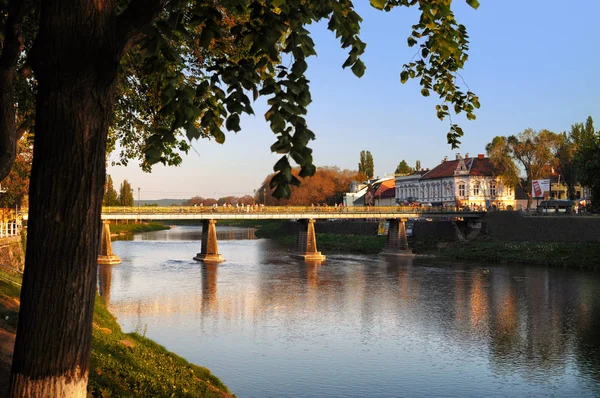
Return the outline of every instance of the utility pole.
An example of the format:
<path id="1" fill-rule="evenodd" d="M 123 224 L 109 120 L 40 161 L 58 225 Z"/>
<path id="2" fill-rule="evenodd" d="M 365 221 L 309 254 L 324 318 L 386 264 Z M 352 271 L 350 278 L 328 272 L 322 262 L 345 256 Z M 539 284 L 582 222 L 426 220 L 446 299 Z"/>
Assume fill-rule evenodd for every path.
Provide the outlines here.
<path id="1" fill-rule="evenodd" d="M 138 208 L 140 205 L 140 187 L 138 187 Z"/>

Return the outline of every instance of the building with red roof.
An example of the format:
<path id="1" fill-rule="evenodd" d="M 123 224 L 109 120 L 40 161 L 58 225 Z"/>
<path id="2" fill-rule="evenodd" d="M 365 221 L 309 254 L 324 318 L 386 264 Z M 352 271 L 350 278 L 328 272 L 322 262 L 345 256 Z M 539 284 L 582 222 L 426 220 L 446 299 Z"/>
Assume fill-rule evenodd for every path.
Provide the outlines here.
<path id="1" fill-rule="evenodd" d="M 473 209 L 484 209 L 493 207 L 503 209 L 510 209 L 515 207 L 515 194 L 514 189 L 504 184 L 501 177 L 497 173 L 489 158 L 481 154 L 473 158 L 467 154 L 464 158 L 458 153 L 455 160 L 444 159 L 441 164 L 430 170 L 416 172 L 408 176 L 396 176 L 396 203 L 412 202 L 461 207 L 469 207 Z"/>

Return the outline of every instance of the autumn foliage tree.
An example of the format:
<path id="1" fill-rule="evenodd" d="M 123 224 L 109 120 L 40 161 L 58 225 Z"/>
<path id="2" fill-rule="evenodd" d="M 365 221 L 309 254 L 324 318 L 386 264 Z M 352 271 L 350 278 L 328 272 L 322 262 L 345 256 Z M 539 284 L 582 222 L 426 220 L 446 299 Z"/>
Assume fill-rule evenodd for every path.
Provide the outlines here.
<path id="1" fill-rule="evenodd" d="M 4 179 L 13 165 L 19 133 L 16 114 L 30 114 L 35 133 L 30 196 L 27 252 L 10 386 L 11 396 L 86 396 L 98 252 L 109 131 L 117 132 L 119 144 L 134 151 L 124 157 L 143 153 L 143 164 L 178 162 L 176 151 L 189 149 L 188 140 L 204 138 L 224 142 L 225 131 L 239 132 L 241 114 L 254 114 L 250 98 L 267 97 L 269 106 L 265 116 L 276 138 L 270 150 L 281 155 L 268 186 L 275 196 L 284 198 L 301 179 L 316 173 L 309 142 L 316 137 L 304 118 L 311 98 L 307 76 L 308 58 L 317 54 L 307 25 L 324 20 L 349 54 L 343 65 L 360 78 L 367 68 L 360 58 L 367 45 L 359 38 L 361 18 L 348 0 L 217 0 L 213 1 L 153 0 L 7 0 L 0 3 L 2 49 L 0 56 L 0 179 Z M 456 72 L 467 62 L 468 36 L 465 27 L 456 21 L 449 0 L 398 1 L 370 0 L 375 8 L 388 11 L 396 7 L 419 7 L 419 14 L 407 42 L 419 52 L 400 72 L 401 83 L 413 78 L 420 83 L 423 95 L 438 94 L 437 116 L 443 120 L 451 110 L 472 119 L 480 101 L 472 92 L 460 89 Z M 456 145 L 463 131 L 451 122 L 447 136 L 449 144 Z M 290 161 L 299 165 L 301 171 L 295 176 Z M 127 124 L 128 117 L 141 119 L 141 123 Z M 478 0 L 464 0 L 476 9 Z"/>
<path id="2" fill-rule="evenodd" d="M 313 176 L 302 179 L 302 184 L 297 187 L 292 187 L 290 198 L 282 198 L 278 200 L 272 198 L 268 199 L 273 201 L 272 205 L 281 206 L 291 205 L 294 206 L 309 206 L 313 204 L 321 204 L 333 205 L 341 203 L 343 194 L 347 192 L 352 181 L 364 181 L 367 177 L 362 173 L 357 171 L 347 170 L 341 170 L 337 167 L 319 167 Z M 267 187 L 273 175 L 268 175 L 265 180 L 257 192 L 263 192 Z M 300 171 L 294 168 L 293 173 L 298 175 Z"/>
<path id="3" fill-rule="evenodd" d="M 33 153 L 32 139 L 29 135 L 25 135 L 18 141 L 16 158 L 8 176 L 1 181 L 0 184 L 4 193 L 0 193 L 0 207 L 8 207 L 12 208 L 16 206 L 23 206 L 27 204 L 24 202 L 29 190 L 29 182 L 30 178 Z"/>

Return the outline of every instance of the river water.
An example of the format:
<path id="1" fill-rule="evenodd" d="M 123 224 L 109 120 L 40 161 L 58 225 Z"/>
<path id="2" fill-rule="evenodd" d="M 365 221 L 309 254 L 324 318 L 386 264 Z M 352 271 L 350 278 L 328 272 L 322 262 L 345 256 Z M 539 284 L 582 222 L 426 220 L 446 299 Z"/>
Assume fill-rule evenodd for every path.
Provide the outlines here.
<path id="1" fill-rule="evenodd" d="M 113 241 L 113 251 L 123 259 L 119 266 L 99 268 L 100 290 L 125 332 L 137 331 L 196 364 L 206 366 L 240 397 L 469 397 L 542 396 L 573 397 L 600 396 L 600 274 L 594 272 L 496 264 L 444 263 L 431 259 L 402 260 L 377 256 L 331 255 L 320 265 L 290 259 L 288 251 L 265 239 L 254 239 L 252 231 L 219 226 L 219 249 L 227 262 L 208 267 L 191 259 L 200 249 L 201 227 L 177 227 L 171 230 L 136 235 L 132 241 Z"/>

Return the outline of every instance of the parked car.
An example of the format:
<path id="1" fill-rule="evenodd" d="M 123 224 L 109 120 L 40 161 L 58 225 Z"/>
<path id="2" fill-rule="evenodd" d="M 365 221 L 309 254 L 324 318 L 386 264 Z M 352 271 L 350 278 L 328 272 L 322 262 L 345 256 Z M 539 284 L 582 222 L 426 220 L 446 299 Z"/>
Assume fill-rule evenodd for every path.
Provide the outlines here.
<path id="1" fill-rule="evenodd" d="M 546 200 L 541 202 L 537 207 L 537 213 L 542 214 L 553 213 L 572 214 L 575 206 L 575 202 L 570 200 Z"/>

